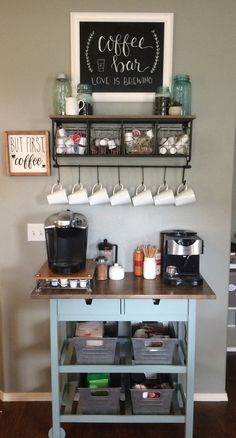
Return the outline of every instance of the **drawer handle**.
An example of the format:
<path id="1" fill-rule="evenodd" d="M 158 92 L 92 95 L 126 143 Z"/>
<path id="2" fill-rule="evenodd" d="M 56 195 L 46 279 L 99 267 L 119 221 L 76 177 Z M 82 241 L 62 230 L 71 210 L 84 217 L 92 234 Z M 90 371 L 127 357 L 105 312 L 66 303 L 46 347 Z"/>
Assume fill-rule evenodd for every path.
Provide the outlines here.
<path id="1" fill-rule="evenodd" d="M 86 306 L 87 305 L 91 305 L 93 300 L 91 299 L 85 299 Z"/>
<path id="2" fill-rule="evenodd" d="M 160 299 L 154 299 L 153 302 L 154 305 L 159 305 L 160 303 Z"/>

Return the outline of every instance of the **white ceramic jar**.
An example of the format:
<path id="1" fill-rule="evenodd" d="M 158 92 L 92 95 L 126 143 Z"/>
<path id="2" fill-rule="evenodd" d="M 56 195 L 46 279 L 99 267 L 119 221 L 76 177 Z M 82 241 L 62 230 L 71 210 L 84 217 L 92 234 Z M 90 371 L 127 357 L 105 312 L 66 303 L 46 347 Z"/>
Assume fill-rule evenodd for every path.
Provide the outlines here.
<path id="1" fill-rule="evenodd" d="M 120 280 L 124 278 L 124 268 L 117 263 L 114 263 L 109 269 L 109 278 L 112 280 Z"/>
<path id="2" fill-rule="evenodd" d="M 146 257 L 144 258 L 143 269 L 143 277 L 146 279 L 155 279 L 156 277 L 156 259 L 153 257 Z"/>

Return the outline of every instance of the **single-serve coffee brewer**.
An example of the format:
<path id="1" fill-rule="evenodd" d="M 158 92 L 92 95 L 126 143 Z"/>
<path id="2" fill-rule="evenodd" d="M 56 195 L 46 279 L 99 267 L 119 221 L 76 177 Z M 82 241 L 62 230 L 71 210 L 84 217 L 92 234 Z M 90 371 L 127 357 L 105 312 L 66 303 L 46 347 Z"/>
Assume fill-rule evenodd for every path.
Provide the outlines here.
<path id="1" fill-rule="evenodd" d="M 52 215 L 47 218 L 45 222 L 45 231 L 48 262 L 49 269 L 56 273 L 67 275 L 68 274 L 75 273 L 85 268 L 86 264 L 87 238 L 87 233 L 88 229 L 87 220 L 84 215 L 67 210 Z"/>
<path id="2" fill-rule="evenodd" d="M 181 230 L 168 230 L 161 232 L 162 265 L 162 273 L 165 283 L 175 285 L 191 285 L 193 286 L 202 284 L 203 279 L 199 271 L 199 262 L 200 256 L 203 252 L 203 240 L 199 237 L 195 231 Z"/>

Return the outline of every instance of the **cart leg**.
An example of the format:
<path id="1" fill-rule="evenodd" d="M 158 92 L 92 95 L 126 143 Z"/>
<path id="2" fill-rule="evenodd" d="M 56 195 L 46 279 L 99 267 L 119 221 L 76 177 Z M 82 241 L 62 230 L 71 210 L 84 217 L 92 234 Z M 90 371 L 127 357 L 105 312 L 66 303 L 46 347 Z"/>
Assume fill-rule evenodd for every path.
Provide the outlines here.
<path id="1" fill-rule="evenodd" d="M 55 430 L 54 432 L 53 428 L 51 428 L 48 433 L 48 438 L 65 438 L 65 433 L 64 429 L 60 428 L 59 429 L 59 436 L 57 435 L 55 435 Z"/>
<path id="2" fill-rule="evenodd" d="M 59 350 L 58 331 L 57 308 L 57 304 L 58 304 L 56 299 L 50 299 L 50 330 L 51 352 L 51 374 L 52 396 L 52 427 L 49 432 L 48 436 L 51 438 L 65 438 L 65 432 L 60 426 L 60 395 L 59 372 Z"/>
<path id="3" fill-rule="evenodd" d="M 194 403 L 194 382 L 195 360 L 195 335 L 196 313 L 196 300 L 189 300 L 188 330 L 187 341 L 187 377 L 186 400 L 186 413 L 185 434 L 185 438 L 192 438 L 193 434 L 193 425 Z"/>

